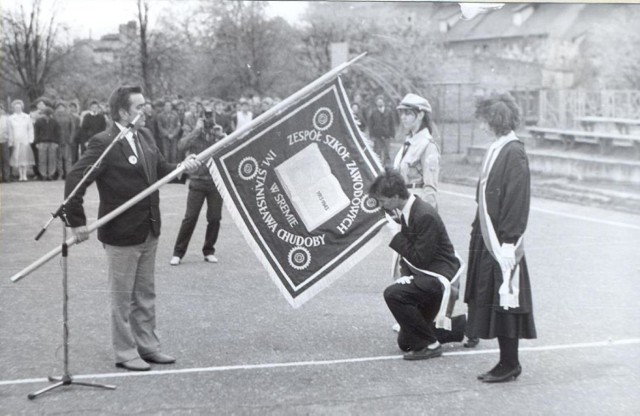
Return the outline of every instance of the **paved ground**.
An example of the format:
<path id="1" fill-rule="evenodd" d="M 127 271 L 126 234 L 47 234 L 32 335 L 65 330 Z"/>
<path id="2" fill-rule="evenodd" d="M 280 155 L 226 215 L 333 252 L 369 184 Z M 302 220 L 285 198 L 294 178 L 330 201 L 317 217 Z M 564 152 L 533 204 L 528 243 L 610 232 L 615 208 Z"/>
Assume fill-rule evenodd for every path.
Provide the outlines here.
<path id="1" fill-rule="evenodd" d="M 531 272 L 539 339 L 521 342 L 522 375 L 517 382 L 500 385 L 484 385 L 474 378 L 497 362 L 496 341 L 483 341 L 475 351 L 448 344 L 444 358 L 423 362 L 401 361 L 390 327 L 393 321 L 380 295 L 388 283 L 389 249 L 381 246 L 357 268 L 299 309 L 292 309 L 268 278 L 229 218 L 224 218 L 218 252 L 220 264 L 205 264 L 199 252 L 205 230 L 200 222 L 183 266 L 172 267 L 167 264 L 185 204 L 186 187 L 171 184 L 162 188 L 163 232 L 158 253 L 157 278 L 159 332 L 165 350 L 179 357 L 176 365 L 155 367 L 151 373 L 128 373 L 113 367 L 110 345 L 104 252 L 95 238 L 70 250 L 70 301 L 71 372 L 80 379 L 117 385 L 115 392 L 76 386 L 51 392 L 31 402 L 25 395 L 48 385 L 45 377 L 62 372 L 61 323 L 61 273 L 57 258 L 17 283 L 10 283 L 9 277 L 60 243 L 60 226 L 55 223 L 38 243 L 32 239 L 61 199 L 62 182 L 0 184 L 0 414 L 217 414 L 332 415 L 407 414 L 604 415 L 640 413 L 640 309 L 636 307 L 640 292 L 640 256 L 640 216 L 541 199 L 534 199 L 526 245 Z M 469 231 L 475 207 L 472 188 L 446 184 L 441 194 L 441 211 L 455 246 L 465 258 Z M 85 200 L 95 219 L 98 195 L 93 187 Z"/>

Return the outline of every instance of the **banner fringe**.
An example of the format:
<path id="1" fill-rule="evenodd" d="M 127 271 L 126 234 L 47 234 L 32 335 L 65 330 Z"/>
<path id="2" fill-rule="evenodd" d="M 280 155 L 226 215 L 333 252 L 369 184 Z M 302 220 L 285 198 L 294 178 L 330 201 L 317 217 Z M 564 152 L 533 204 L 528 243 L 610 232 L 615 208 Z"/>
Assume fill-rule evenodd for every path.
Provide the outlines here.
<path id="1" fill-rule="evenodd" d="M 295 298 L 293 298 L 289 295 L 291 305 L 295 308 L 297 308 L 312 298 L 320 292 L 328 287 L 362 260 L 375 250 L 382 240 L 378 230 L 377 234 L 364 244 L 352 255 L 319 281 Z"/>

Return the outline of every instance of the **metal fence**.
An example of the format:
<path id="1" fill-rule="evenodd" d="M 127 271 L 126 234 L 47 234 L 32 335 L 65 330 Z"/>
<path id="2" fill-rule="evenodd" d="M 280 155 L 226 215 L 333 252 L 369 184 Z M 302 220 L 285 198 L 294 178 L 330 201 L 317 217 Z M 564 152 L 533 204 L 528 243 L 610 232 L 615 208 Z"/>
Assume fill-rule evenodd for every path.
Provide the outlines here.
<path id="1" fill-rule="evenodd" d="M 513 89 L 497 86 L 489 86 L 472 83 L 443 83 L 441 84 L 429 84 L 426 95 L 433 107 L 434 120 L 439 127 L 441 149 L 443 153 L 461 153 L 466 151 L 467 147 L 483 143 L 483 137 L 474 118 L 476 96 L 483 96 L 488 91 L 496 90 L 509 91 L 515 98 L 522 110 L 523 125 L 533 125 L 564 128 L 579 128 L 580 124 L 576 119 L 580 117 L 589 116 L 640 119 L 640 90 L 605 90 L 597 91 L 577 89 L 552 90 L 548 89 Z"/>
<path id="2" fill-rule="evenodd" d="M 599 91 L 577 90 L 539 90 L 539 113 L 537 125 L 573 128 L 579 125 L 575 118 L 587 116 L 640 119 L 640 91 L 634 90 L 605 90 Z"/>

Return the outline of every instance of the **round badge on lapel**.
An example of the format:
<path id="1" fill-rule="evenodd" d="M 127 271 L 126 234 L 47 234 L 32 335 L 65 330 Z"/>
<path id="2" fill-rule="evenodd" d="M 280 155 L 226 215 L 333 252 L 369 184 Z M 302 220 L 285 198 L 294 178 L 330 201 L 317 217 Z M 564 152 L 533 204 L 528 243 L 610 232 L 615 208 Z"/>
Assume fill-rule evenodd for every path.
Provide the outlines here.
<path id="1" fill-rule="evenodd" d="M 130 164 L 134 165 L 137 163 L 137 159 L 136 156 L 132 155 L 130 156 L 129 156 L 128 160 Z"/>

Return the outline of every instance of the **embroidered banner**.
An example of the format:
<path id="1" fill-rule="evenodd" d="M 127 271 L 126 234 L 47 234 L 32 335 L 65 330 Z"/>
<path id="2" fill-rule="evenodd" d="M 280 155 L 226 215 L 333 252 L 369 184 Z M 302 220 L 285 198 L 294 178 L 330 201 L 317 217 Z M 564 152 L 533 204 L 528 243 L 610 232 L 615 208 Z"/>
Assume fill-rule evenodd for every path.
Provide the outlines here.
<path id="1" fill-rule="evenodd" d="M 354 121 L 340 78 L 336 79 L 288 107 L 232 142 L 220 147 L 209 161 L 209 168 L 237 225 L 273 280 L 292 306 L 298 307 L 343 274 L 371 251 L 377 243 L 376 233 L 386 222 L 383 212 L 367 194 L 370 184 L 381 171 L 381 167 L 364 141 Z"/>

